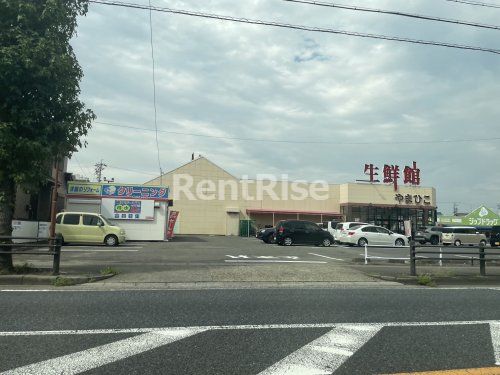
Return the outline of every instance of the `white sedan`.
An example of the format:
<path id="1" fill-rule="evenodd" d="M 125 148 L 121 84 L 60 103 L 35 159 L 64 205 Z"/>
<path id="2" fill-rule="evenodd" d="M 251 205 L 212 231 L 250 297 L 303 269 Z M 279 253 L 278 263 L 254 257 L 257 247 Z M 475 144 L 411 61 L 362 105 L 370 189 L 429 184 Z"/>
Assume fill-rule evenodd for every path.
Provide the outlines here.
<path id="1" fill-rule="evenodd" d="M 371 225 L 363 225 L 349 229 L 342 239 L 342 242 L 351 245 L 365 246 L 366 245 L 404 246 L 408 245 L 409 241 L 407 237 L 393 232 L 383 227 Z"/>

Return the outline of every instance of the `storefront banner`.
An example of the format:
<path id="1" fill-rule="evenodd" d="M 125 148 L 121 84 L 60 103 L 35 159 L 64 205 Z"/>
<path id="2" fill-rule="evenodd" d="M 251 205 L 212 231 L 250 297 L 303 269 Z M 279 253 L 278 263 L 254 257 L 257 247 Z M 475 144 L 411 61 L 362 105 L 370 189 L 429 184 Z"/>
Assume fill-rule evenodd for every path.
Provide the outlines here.
<path id="1" fill-rule="evenodd" d="M 167 239 L 169 239 L 173 238 L 173 233 L 175 225 L 179 212 L 177 211 L 170 211 L 170 213 L 168 221 L 167 235 Z"/>
<path id="2" fill-rule="evenodd" d="M 404 222 L 404 226 L 405 236 L 407 237 L 411 237 L 412 235 L 412 225 L 411 220 L 405 220 Z"/>
<path id="3" fill-rule="evenodd" d="M 154 220 L 154 201 L 150 200 L 139 200 L 117 199 L 106 198 L 102 200 L 102 214 L 107 218 L 117 220 Z"/>
<path id="4" fill-rule="evenodd" d="M 81 195 L 96 196 L 100 196 L 101 194 L 101 185 L 99 184 L 80 183 L 74 182 L 68 182 L 68 190 L 67 194 L 70 195 Z"/>
<path id="5" fill-rule="evenodd" d="M 438 217 L 438 223 L 443 224 L 449 224 L 469 226 L 482 226 L 487 227 L 491 226 L 500 225 L 500 216 L 490 209 L 484 206 L 482 206 L 465 216 L 460 217 L 452 216 L 444 216 Z"/>
<path id="6" fill-rule="evenodd" d="M 159 200 L 167 200 L 169 195 L 169 191 L 168 187 L 146 186 L 120 185 L 110 184 L 102 184 L 102 196 L 105 197 L 128 198 L 146 199 Z"/>

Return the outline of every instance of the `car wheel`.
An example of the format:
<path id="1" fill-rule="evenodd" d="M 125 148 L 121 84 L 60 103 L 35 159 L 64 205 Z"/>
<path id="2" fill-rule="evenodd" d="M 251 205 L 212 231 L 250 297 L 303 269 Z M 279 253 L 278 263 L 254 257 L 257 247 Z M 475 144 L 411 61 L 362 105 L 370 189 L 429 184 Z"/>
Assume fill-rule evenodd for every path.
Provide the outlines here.
<path id="1" fill-rule="evenodd" d="M 324 247 L 328 247 L 331 246 L 331 240 L 329 238 L 325 238 L 324 240 L 323 238 L 322 244 Z"/>
<path id="2" fill-rule="evenodd" d="M 402 239 L 396 239 L 395 244 L 395 246 L 400 247 L 404 246 L 405 245 L 405 241 Z"/>
<path id="3" fill-rule="evenodd" d="M 481 246 L 485 247 L 486 245 L 486 241 L 485 240 L 481 240 L 480 242 L 480 246 Z"/>
<path id="4" fill-rule="evenodd" d="M 367 245 L 368 245 L 368 240 L 364 238 L 360 238 L 358 241 L 358 246 L 363 247 Z"/>
<path id="5" fill-rule="evenodd" d="M 283 241 L 283 244 L 286 246 L 291 246 L 293 243 L 293 241 L 291 237 L 285 237 Z"/>
<path id="6" fill-rule="evenodd" d="M 108 246 L 117 246 L 118 244 L 118 240 L 117 236 L 113 235 L 107 235 L 104 240 L 104 243 Z"/>
<path id="7" fill-rule="evenodd" d="M 461 244 L 462 244 L 460 240 L 456 240 L 454 243 L 454 246 L 461 246 Z"/>
<path id="8" fill-rule="evenodd" d="M 439 238 L 435 236 L 433 236 L 430 241 L 432 245 L 438 245 L 439 243 Z"/>

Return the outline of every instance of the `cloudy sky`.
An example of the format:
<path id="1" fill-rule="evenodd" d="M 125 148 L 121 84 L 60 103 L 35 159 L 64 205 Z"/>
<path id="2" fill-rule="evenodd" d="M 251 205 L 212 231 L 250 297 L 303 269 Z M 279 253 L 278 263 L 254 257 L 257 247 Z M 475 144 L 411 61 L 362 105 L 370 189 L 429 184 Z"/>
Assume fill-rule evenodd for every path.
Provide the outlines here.
<path id="1" fill-rule="evenodd" d="M 157 112 L 161 168 L 167 172 L 190 160 L 192 152 L 203 155 L 238 177 L 261 174 L 288 174 L 290 179 L 324 180 L 340 184 L 363 178 L 364 163 L 396 164 L 403 168 L 416 160 L 421 171 L 422 185 L 436 187 L 439 211 L 450 213 L 455 201 L 461 211 L 468 212 L 483 203 L 495 209 L 500 202 L 500 174 L 497 169 L 500 155 L 500 55 L 338 35 L 308 32 L 153 12 L 153 37 L 156 68 Z M 94 178 L 92 165 L 102 159 L 109 165 L 104 175 L 125 183 L 142 183 L 155 177 L 159 170 L 154 131 L 130 129 L 123 126 L 154 129 L 154 116 L 149 11 L 91 3 L 87 16 L 79 20 L 78 34 L 72 43 L 85 75 L 81 84 L 82 98 L 98 117 L 87 138 L 88 146 L 76 153 L 69 165 L 69 171 Z M 500 31 L 292 3 L 280 0 L 152 0 L 152 5 L 240 17 L 353 31 L 481 46 L 500 49 Z M 500 10 L 460 4 L 444 0 L 343 0 L 346 4 L 402 11 L 499 25 Z M 148 0 L 133 0 L 146 5 Z M 229 139 L 249 138 L 257 141 Z"/>

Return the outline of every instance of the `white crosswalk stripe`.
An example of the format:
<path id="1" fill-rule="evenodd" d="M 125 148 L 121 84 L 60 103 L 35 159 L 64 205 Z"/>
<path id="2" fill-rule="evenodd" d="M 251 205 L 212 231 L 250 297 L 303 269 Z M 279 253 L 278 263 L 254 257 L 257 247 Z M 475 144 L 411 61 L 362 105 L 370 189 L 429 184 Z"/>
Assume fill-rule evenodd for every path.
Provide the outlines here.
<path id="1" fill-rule="evenodd" d="M 344 325 L 333 329 L 326 334 L 299 349 L 259 374 L 260 375 L 277 375 L 300 374 L 304 375 L 323 374 L 330 374 L 340 367 L 343 363 L 376 334 L 383 327 L 380 325 Z"/>
<path id="2" fill-rule="evenodd" d="M 88 335 L 136 334 L 135 336 L 73 353 L 12 369 L 1 373 L 0 375 L 43 374 L 76 374 L 87 371 L 140 354 L 207 331 L 291 329 L 315 329 L 322 328 L 331 330 L 291 353 L 263 371 L 258 375 L 304 374 L 332 374 L 384 327 L 448 326 L 489 324 L 494 357 L 496 365 L 500 366 L 500 320 L 487 321 L 410 322 L 376 323 L 348 323 L 237 325 L 149 328 L 101 329 L 91 330 L 27 331 L 14 331 L 0 332 L 0 337 L 27 336 Z"/>

